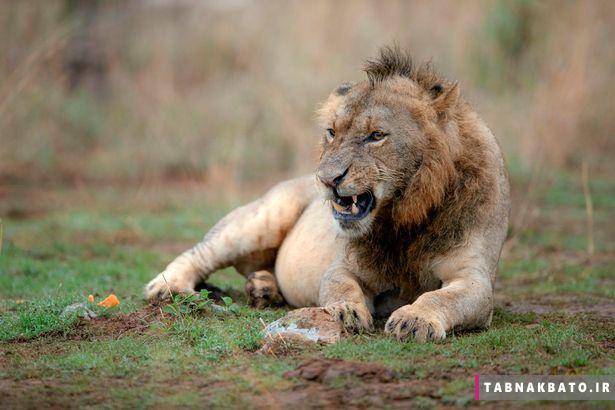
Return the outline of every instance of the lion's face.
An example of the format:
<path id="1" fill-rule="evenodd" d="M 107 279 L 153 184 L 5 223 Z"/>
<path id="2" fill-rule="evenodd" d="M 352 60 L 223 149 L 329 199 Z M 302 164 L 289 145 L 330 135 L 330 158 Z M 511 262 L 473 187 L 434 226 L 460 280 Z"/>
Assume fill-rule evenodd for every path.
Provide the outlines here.
<path id="1" fill-rule="evenodd" d="M 371 86 L 367 83 L 361 83 L 354 86 L 344 85 L 335 90 L 319 111 L 323 131 L 321 160 L 315 173 L 324 196 L 331 204 L 331 212 L 341 232 L 351 237 L 358 237 L 369 233 L 376 216 L 386 207 L 392 205 L 403 193 L 421 164 L 422 156 L 422 131 L 412 114 L 417 109 L 425 111 L 424 92 L 409 79 L 399 79 Z"/>

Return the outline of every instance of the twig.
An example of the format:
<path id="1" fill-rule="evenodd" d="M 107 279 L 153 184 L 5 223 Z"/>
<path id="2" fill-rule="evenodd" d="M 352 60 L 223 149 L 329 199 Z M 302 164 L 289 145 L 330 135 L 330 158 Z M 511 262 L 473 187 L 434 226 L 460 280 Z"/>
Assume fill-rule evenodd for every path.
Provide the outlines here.
<path id="1" fill-rule="evenodd" d="M 165 281 L 165 284 L 169 293 L 169 297 L 173 298 L 172 297 L 172 293 L 169 285 L 164 274 L 165 273 L 161 273 L 162 276 L 164 281 Z"/>
<path id="2" fill-rule="evenodd" d="M 518 244 L 520 234 L 525 230 L 528 223 L 528 216 L 536 199 L 536 192 L 539 191 L 538 186 L 541 182 L 542 170 L 541 164 L 542 154 L 542 149 L 539 148 L 539 151 L 536 159 L 532 166 L 530 177 L 526 188 L 523 200 L 517 208 L 518 210 L 516 213 L 514 220 L 511 221 L 512 226 L 512 230 L 511 234 L 505 242 L 502 253 L 506 255 L 510 253 L 514 247 Z"/>
<path id="3" fill-rule="evenodd" d="M 265 331 L 267 326 L 262 318 L 259 318 L 260 321 L 263 326 L 263 327 Z M 276 355 L 274 350 L 272 349 L 268 349 L 271 351 L 267 352 L 271 354 L 276 358 L 277 358 L 277 355 Z M 270 338 L 273 343 L 273 339 L 272 335 L 266 332 L 265 333 L 266 337 Z"/>
<path id="4" fill-rule="evenodd" d="M 165 273 L 161 273 L 161 277 L 162 276 L 167 288 L 171 302 L 172 303 L 174 303 L 172 292 L 164 274 Z M 181 309 L 178 305 L 177 310 L 177 312 L 182 323 L 183 325 L 184 323 L 184 318 L 181 312 Z"/>
<path id="5" fill-rule="evenodd" d="M 593 210 L 593 206 L 589 184 L 589 175 L 588 164 L 586 160 L 583 160 L 582 165 L 582 183 L 584 196 L 585 200 L 587 221 L 587 250 L 588 256 L 591 262 L 595 250 L 594 239 L 594 235 Z"/>
<path id="6" fill-rule="evenodd" d="M 278 338 L 282 341 L 282 343 L 284 346 L 285 350 L 289 351 L 289 346 L 286 340 L 282 335 L 282 333 L 277 333 Z M 266 336 L 273 342 L 275 341 L 274 336 L 269 333 L 266 333 Z M 267 326 L 266 324 L 262 318 L 258 318 L 262 324 L 264 328 L 265 331 Z M 269 352 L 275 357 L 277 358 L 274 351 Z"/>

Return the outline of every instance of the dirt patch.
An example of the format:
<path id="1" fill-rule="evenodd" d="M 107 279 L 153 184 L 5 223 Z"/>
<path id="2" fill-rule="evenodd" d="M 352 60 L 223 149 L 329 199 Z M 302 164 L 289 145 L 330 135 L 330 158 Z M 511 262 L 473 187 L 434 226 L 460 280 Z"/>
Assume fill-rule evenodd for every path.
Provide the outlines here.
<path id="1" fill-rule="evenodd" d="M 155 305 L 151 305 L 134 312 L 127 314 L 121 313 L 106 317 L 98 317 L 91 319 L 87 319 L 81 318 L 74 327 L 67 331 L 59 331 L 42 334 L 35 338 L 25 338 L 21 337 L 10 341 L 9 344 L 30 344 L 37 340 L 43 339 L 50 340 L 74 340 L 78 341 L 85 340 L 116 339 L 128 335 L 136 335 L 143 334 L 149 327 L 152 322 L 163 318 L 161 306 Z"/>
<path id="2" fill-rule="evenodd" d="M 514 313 L 535 313 L 539 315 L 555 313 L 560 313 L 568 315 L 586 314 L 600 319 L 611 320 L 615 317 L 615 302 L 607 298 L 594 296 L 590 297 L 570 294 L 564 295 L 546 295 L 534 298 L 530 301 L 524 300 L 504 300 L 502 303 L 505 309 Z"/>
<path id="3" fill-rule="evenodd" d="M 108 317 L 100 317 L 89 320 L 82 319 L 71 329 L 67 332 L 54 332 L 41 335 L 32 339 L 20 338 L 0 345 L 0 367 L 9 366 L 16 358 L 20 358 L 32 360 L 45 355 L 61 355 L 72 349 L 73 344 L 66 342 L 73 342 L 118 339 L 127 336 L 141 335 L 148 330 L 152 322 L 163 319 L 159 306 L 148 306 L 140 310 L 129 314 L 119 314 Z"/>
<path id="4" fill-rule="evenodd" d="M 27 361 L 34 360 L 40 357 L 48 355 L 53 355 L 60 356 L 72 350 L 74 345 L 65 341 L 49 337 L 28 341 L 30 342 L 20 342 L 8 343 L 0 345 L 0 368 L 8 369 L 23 360 Z"/>
<path id="5" fill-rule="evenodd" d="M 289 378 L 298 377 L 307 380 L 321 382 L 328 382 L 340 377 L 356 377 L 365 380 L 376 380 L 380 382 L 391 382 L 395 377 L 395 373 L 391 370 L 376 363 L 370 363 L 352 362 L 335 359 L 312 359 L 301 364 L 294 370 L 285 373 L 284 377 Z"/>
<path id="6" fill-rule="evenodd" d="M 81 319 L 75 328 L 72 329 L 66 337 L 72 340 L 87 340 L 110 339 L 117 339 L 127 335 L 139 335 L 144 333 L 149 327 L 151 322 L 161 317 L 160 308 L 156 306 L 149 306 L 138 311 L 128 314 L 118 314 L 107 317 L 100 317 L 88 320 Z"/>
<path id="7" fill-rule="evenodd" d="M 368 363 L 352 362 L 334 359 L 323 359 L 319 358 L 309 360 L 299 365 L 296 369 L 286 373 L 285 377 L 293 380 L 294 385 L 289 389 L 281 391 L 272 391 L 259 397 L 255 400 L 256 408 L 283 408 L 287 406 L 296 406 L 299 402 L 301 408 L 411 408 L 419 396 L 427 400 L 439 399 L 438 390 L 444 385 L 443 381 L 419 379 L 413 380 L 407 380 L 399 379 L 394 371 L 376 363 Z"/>
<path id="8" fill-rule="evenodd" d="M 341 388 L 335 388 L 316 383 L 303 383 L 284 391 L 272 392 L 254 399 L 257 408 L 281 408 L 292 407 L 322 409 L 349 408 L 412 408 L 417 398 L 422 397 L 430 399 L 438 399 L 437 392 L 442 383 L 417 380 L 394 383 L 359 383 Z"/>
<path id="9" fill-rule="evenodd" d="M 5 379 L 0 379 L 0 402 L 4 408 L 12 409 L 23 408 L 38 408 L 61 407 L 70 408 L 70 398 L 66 397 L 60 399 L 56 393 L 59 383 L 56 379 L 23 379 L 19 380 Z"/>
<path id="10" fill-rule="evenodd" d="M 59 378 L 47 378 L 30 377 L 17 379 L 0 378 L 0 401 L 2 409 L 71 409 L 109 406 L 109 392 L 114 389 L 131 387 L 136 388 L 143 388 L 142 384 L 133 385 L 122 378 L 107 378 L 99 383 L 93 383 L 86 385 L 75 380 L 63 380 Z"/>

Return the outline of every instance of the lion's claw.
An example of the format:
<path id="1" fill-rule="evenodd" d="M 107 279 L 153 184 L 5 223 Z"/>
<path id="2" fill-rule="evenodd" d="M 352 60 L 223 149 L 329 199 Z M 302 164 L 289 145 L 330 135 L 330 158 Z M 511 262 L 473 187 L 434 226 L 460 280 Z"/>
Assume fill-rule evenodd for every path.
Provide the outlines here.
<path id="1" fill-rule="evenodd" d="M 406 340 L 412 338 L 418 342 L 435 341 L 440 341 L 444 339 L 446 335 L 445 327 L 439 318 L 435 315 L 431 313 L 422 312 L 417 308 L 410 305 L 397 309 L 388 320 L 385 326 L 385 332 L 394 336 L 399 340 Z"/>
<path id="2" fill-rule="evenodd" d="M 333 317 L 338 319 L 341 323 L 345 331 L 349 333 L 355 333 L 368 332 L 373 329 L 372 318 L 370 313 L 366 306 L 360 304 L 347 302 L 337 302 L 324 307 L 325 311 Z"/>

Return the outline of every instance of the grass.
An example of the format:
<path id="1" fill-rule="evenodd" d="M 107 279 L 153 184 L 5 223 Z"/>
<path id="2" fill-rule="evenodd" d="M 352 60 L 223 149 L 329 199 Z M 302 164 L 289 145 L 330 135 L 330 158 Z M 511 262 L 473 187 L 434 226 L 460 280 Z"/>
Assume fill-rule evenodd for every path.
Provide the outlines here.
<path id="1" fill-rule="evenodd" d="M 214 311 L 209 304 L 177 302 L 184 310 L 165 309 L 143 332 L 115 331 L 82 335 L 83 325 L 75 315 L 62 315 L 65 306 L 85 300 L 90 292 L 100 299 L 113 290 L 121 300 L 121 306 L 109 312 L 96 310 L 112 322 L 145 310 L 141 295 L 143 285 L 183 248 L 199 238 L 230 206 L 219 206 L 209 209 L 171 205 L 161 208 L 134 207 L 122 209 L 85 207 L 4 221 L 4 238 L 0 262 L 0 398 L 19 405 L 137 407 L 265 407 L 284 402 L 298 392 L 313 390 L 314 397 L 333 397 L 360 405 L 388 406 L 395 401 L 383 391 L 375 394 L 371 382 L 354 378 L 338 378 L 321 383 L 285 378 L 283 374 L 307 359 L 319 357 L 380 364 L 396 371 L 399 383 L 423 383 L 424 389 L 407 400 L 417 409 L 472 404 L 473 373 L 530 374 L 615 374 L 613 340 L 615 325 L 608 313 L 615 302 L 612 230 L 607 224 L 596 224 L 597 252 L 590 264 L 585 254 L 583 205 L 573 184 L 557 181 L 545 195 L 543 215 L 526 228 L 501 262 L 493 324 L 487 331 L 453 333 L 441 344 L 400 343 L 381 334 L 351 336 L 338 343 L 279 356 L 267 356 L 255 353 L 262 344 L 261 325 L 284 315 L 285 309 L 254 310 L 245 305 L 242 278 L 230 268 L 216 274 L 211 281 L 233 296 L 225 312 Z M 612 185 L 600 181 L 594 185 L 596 220 L 606 220 L 615 208 Z M 554 212 L 565 219 L 555 221 Z M 340 399 L 349 390 L 352 397 Z M 385 402 L 372 402 L 378 396 Z"/>

